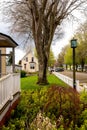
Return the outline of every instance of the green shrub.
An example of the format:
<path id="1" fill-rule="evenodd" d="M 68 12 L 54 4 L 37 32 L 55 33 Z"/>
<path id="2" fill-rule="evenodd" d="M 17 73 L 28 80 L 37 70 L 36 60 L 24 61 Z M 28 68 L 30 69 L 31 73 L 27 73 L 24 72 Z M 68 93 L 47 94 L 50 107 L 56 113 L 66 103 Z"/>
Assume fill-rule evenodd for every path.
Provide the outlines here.
<path id="1" fill-rule="evenodd" d="M 83 125 L 82 125 L 80 130 L 87 130 L 87 120 L 84 120 L 84 121 Z"/>
<path id="2" fill-rule="evenodd" d="M 22 91 L 21 96 L 21 100 L 19 104 L 16 109 L 12 111 L 11 118 L 6 127 L 5 125 L 2 130 L 36 130 L 36 127 L 32 129 L 31 126 L 32 123 L 35 119 L 38 113 L 39 112 L 41 111 L 43 113 L 44 117 L 49 117 L 52 123 L 52 124 L 56 124 L 56 126 L 55 130 L 86 130 L 87 128 L 87 109 L 85 106 L 85 108 L 83 107 L 84 101 L 86 97 L 86 94 L 85 97 L 83 93 L 81 96 L 81 101 L 80 98 L 80 94 L 77 93 L 74 89 L 70 88 L 65 88 L 56 86 L 52 86 L 47 89 L 46 87 L 40 88 L 37 90 L 32 90 Z M 86 101 L 85 104 L 86 105 Z M 42 130 L 44 130 L 43 128 Z"/>
<path id="3" fill-rule="evenodd" d="M 37 114 L 43 107 L 46 99 L 45 96 L 46 90 L 47 92 L 46 88 L 41 89 L 40 91 L 40 89 L 36 91 L 22 91 L 21 100 L 18 106 L 16 107 L 18 108 L 13 111 L 12 112 L 10 121 L 9 121 L 7 126 L 6 127 L 4 126 L 2 130 L 27 130 L 27 128 L 30 129 L 30 125 L 36 116 Z"/>
<path id="4" fill-rule="evenodd" d="M 26 71 L 22 70 L 21 71 L 21 77 L 26 77 Z"/>
<path id="5" fill-rule="evenodd" d="M 64 87 L 52 86 L 54 87 L 50 87 L 48 90 L 47 95 L 47 104 L 46 102 L 44 109 L 47 116 L 48 114 L 49 119 L 50 117 L 51 119 L 56 121 L 56 125 L 58 129 L 62 124 L 65 129 L 66 129 L 70 127 L 70 126 L 72 122 L 72 125 L 74 128 L 77 123 L 79 118 L 79 116 L 81 112 L 80 102 L 79 95 L 74 89 L 70 88 L 64 88 L 66 87 L 62 88 Z"/>

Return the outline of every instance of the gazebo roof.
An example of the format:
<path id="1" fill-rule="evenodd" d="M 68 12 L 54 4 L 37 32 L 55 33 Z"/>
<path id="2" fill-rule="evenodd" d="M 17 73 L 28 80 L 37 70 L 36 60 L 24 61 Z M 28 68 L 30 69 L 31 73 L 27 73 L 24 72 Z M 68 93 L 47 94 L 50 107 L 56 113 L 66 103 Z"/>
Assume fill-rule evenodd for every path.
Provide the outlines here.
<path id="1" fill-rule="evenodd" d="M 0 34 L 0 47 L 4 47 L 2 48 L 7 47 L 9 47 L 7 48 L 13 47 L 13 48 L 19 45 L 9 36 L 5 34 L 1 33 Z"/>

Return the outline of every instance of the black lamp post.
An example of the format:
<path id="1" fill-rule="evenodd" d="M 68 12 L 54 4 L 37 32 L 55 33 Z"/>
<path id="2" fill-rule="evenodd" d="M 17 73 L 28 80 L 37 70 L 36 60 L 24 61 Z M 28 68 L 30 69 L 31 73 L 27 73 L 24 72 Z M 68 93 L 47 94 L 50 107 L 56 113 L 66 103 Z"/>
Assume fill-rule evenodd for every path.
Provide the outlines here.
<path id="1" fill-rule="evenodd" d="M 76 82 L 75 69 L 75 49 L 77 46 L 77 39 L 74 39 L 74 37 L 71 41 L 71 48 L 73 48 L 73 88 L 76 89 Z"/>

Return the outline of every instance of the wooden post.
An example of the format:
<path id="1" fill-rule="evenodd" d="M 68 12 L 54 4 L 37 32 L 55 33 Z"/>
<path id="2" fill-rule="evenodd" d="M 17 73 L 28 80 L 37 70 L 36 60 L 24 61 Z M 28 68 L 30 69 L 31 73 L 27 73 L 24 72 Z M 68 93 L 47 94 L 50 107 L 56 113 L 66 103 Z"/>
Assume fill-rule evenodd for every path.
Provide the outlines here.
<path id="1" fill-rule="evenodd" d="M 12 51 L 12 61 L 13 73 L 15 72 L 15 50 L 13 46 Z"/>
<path id="2" fill-rule="evenodd" d="M 0 78 L 1 76 L 1 55 L 0 56 Z M 1 54 L 1 50 L 0 49 L 0 54 Z"/>

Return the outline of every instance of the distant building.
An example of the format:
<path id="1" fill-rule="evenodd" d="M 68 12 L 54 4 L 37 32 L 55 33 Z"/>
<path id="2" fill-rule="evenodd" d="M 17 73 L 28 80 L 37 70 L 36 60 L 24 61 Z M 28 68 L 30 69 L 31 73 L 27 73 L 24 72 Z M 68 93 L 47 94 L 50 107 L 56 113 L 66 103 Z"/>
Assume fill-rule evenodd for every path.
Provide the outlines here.
<path id="1" fill-rule="evenodd" d="M 29 73 L 36 72 L 38 71 L 38 60 L 30 50 L 22 59 L 21 62 L 22 70 L 25 70 L 27 72 L 31 72 Z"/>

